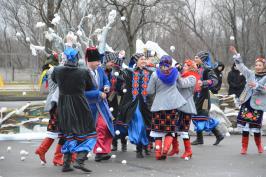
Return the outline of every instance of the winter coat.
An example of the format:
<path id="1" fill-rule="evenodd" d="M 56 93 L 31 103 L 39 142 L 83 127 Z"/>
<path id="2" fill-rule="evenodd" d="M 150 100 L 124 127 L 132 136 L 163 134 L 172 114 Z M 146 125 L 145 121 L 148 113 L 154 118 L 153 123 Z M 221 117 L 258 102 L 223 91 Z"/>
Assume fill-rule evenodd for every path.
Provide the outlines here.
<path id="1" fill-rule="evenodd" d="M 95 132 L 95 126 L 92 113 L 88 105 L 88 103 L 84 94 L 86 90 L 90 90 L 96 87 L 94 83 L 93 79 L 90 73 L 85 69 L 78 68 L 77 66 L 71 65 L 61 66 L 55 67 L 53 72 L 51 76 L 52 80 L 58 85 L 59 91 L 58 108 L 57 106 L 58 114 L 58 123 L 60 132 L 67 136 L 80 136 L 87 135 L 91 133 Z"/>
<path id="2" fill-rule="evenodd" d="M 177 86 L 179 91 L 184 98 L 187 102 L 186 104 L 179 108 L 179 110 L 185 113 L 190 114 L 197 114 L 197 112 L 194 101 L 193 97 L 194 93 L 194 90 L 196 82 L 196 78 L 193 76 L 189 76 L 184 78 L 180 77 L 177 81 Z M 178 100 L 179 102 L 179 99 Z"/>
<path id="3" fill-rule="evenodd" d="M 239 70 L 237 70 L 234 68 L 235 64 L 234 64 L 231 69 L 231 70 L 228 74 L 227 81 L 229 85 L 228 95 L 230 95 L 235 94 L 238 99 L 244 89 L 245 87 L 246 81 L 245 77 L 241 74 Z"/>
<path id="4" fill-rule="evenodd" d="M 209 116 L 209 111 L 211 106 L 210 99 L 210 95 L 209 90 L 213 87 L 217 85 L 218 81 L 217 77 L 213 70 L 210 68 L 202 66 L 200 66 L 199 69 L 201 80 L 203 83 L 202 87 L 200 92 L 195 92 L 194 95 L 194 100 L 196 107 L 197 111 L 197 115 L 202 116 Z"/>
<path id="5" fill-rule="evenodd" d="M 148 84 L 144 86 L 144 83 L 148 83 L 151 75 L 152 71 L 145 69 L 136 68 L 132 69 L 130 68 L 126 68 L 123 72 L 123 77 L 124 81 L 123 85 L 125 86 L 124 88 L 126 91 L 122 96 L 119 108 L 118 119 L 122 122 L 128 124 L 131 120 L 137 108 L 138 105 L 144 119 L 145 125 L 150 128 L 151 122 L 151 113 L 149 107 L 149 103 L 151 103 L 150 99 L 151 97 L 145 92 L 148 92 L 142 89 L 147 88 Z M 135 77 L 134 77 L 136 73 L 140 73 Z M 136 88 L 134 88 L 134 83 L 136 86 Z M 146 77 L 144 73 L 144 71 L 146 73 Z M 148 79 L 145 81 L 143 80 Z"/>
<path id="6" fill-rule="evenodd" d="M 217 85 L 212 87 L 211 90 L 213 94 L 218 94 L 219 90 L 221 89 L 222 83 L 223 73 L 222 73 L 224 69 L 224 67 L 225 67 L 223 63 L 219 62 L 218 63 L 217 67 L 215 67 L 214 71 L 217 77 L 218 81 Z M 222 67 L 222 70 L 218 70 L 218 67 Z"/>
<path id="7" fill-rule="evenodd" d="M 250 106 L 254 109 L 259 110 L 266 111 L 266 105 L 263 107 L 258 108 L 260 105 L 259 101 L 260 102 L 265 102 L 266 100 L 266 75 L 259 75 L 255 74 L 255 72 L 249 69 L 245 66 L 241 57 L 240 54 L 237 54 L 233 56 L 234 61 L 239 71 L 245 76 L 247 83 L 252 82 L 254 82 L 257 84 L 256 88 L 252 88 L 247 85 L 249 84 L 246 84 L 246 85 L 243 91 L 240 96 L 240 103 L 242 104 L 250 100 Z M 258 99 L 258 103 L 257 101 Z"/>
<path id="8" fill-rule="evenodd" d="M 104 87 L 110 87 L 110 84 L 106 75 L 101 67 L 98 67 L 97 70 L 97 82 L 96 80 L 97 85 L 97 89 L 84 92 L 89 103 L 89 106 L 93 114 L 95 125 L 96 126 L 98 118 L 98 115 L 101 114 L 112 136 L 114 136 L 114 129 L 112 121 L 112 117 L 113 117 L 110 111 L 107 99 L 103 99 L 102 100 L 101 95 L 104 91 Z"/>
<path id="9" fill-rule="evenodd" d="M 150 79 L 147 90 L 149 92 L 147 93 L 151 95 L 155 94 L 155 96 L 151 109 L 152 112 L 167 110 L 171 110 L 178 109 L 182 106 L 187 103 L 187 102 L 180 93 L 176 86 L 176 83 L 170 86 L 163 83 L 158 77 L 156 72 L 153 72 Z"/>

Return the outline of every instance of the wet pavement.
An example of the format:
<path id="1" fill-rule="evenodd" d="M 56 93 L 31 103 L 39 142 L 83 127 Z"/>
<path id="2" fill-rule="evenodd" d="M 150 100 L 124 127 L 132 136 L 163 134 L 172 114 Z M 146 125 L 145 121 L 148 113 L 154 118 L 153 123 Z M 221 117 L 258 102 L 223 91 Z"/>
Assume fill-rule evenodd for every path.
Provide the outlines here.
<path id="1" fill-rule="evenodd" d="M 128 152 L 115 152 L 116 158 L 110 159 L 109 161 L 97 163 L 93 159 L 92 155 L 86 163 L 88 168 L 94 171 L 89 174 L 87 174 L 78 170 L 68 173 L 61 173 L 61 167 L 53 166 L 52 161 L 53 152 L 55 144 L 53 146 L 47 153 L 47 159 L 48 163 L 45 166 L 41 165 L 40 161 L 34 153 L 36 147 L 39 145 L 40 141 L 33 140 L 23 141 L 0 141 L 0 160 L 3 155 L 4 159 L 0 161 L 0 177 L 54 177 L 69 176 L 86 177 L 90 176 L 101 177 L 180 177 L 266 177 L 266 153 L 262 154 L 258 154 L 252 136 L 250 139 L 248 155 L 244 156 L 239 154 L 240 150 L 240 146 L 241 136 L 237 135 L 232 135 L 231 137 L 227 137 L 219 146 L 213 146 L 214 138 L 213 136 L 205 136 L 205 145 L 193 146 L 193 156 L 191 160 L 184 160 L 179 158 L 180 154 L 177 156 L 171 157 L 164 161 L 156 161 L 153 153 L 143 159 L 136 159 L 133 145 L 129 145 Z M 24 161 L 21 160 L 20 150 L 30 152 Z M 181 141 L 181 154 L 183 151 L 183 144 Z M 11 147 L 11 151 L 7 152 L 8 145 Z M 266 142 L 266 136 L 263 137 L 263 142 Z M 124 160 L 126 160 L 126 164 L 120 163 Z M 191 137 L 192 141 L 195 137 Z"/>

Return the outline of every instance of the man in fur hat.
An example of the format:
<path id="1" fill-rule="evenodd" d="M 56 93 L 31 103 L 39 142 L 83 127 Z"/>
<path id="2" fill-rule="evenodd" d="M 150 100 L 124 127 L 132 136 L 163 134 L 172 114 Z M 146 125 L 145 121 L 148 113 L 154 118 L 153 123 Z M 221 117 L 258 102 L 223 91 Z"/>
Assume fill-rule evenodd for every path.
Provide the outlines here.
<path id="1" fill-rule="evenodd" d="M 89 103 L 90 109 L 92 110 L 94 119 L 95 120 L 97 136 L 97 140 L 96 144 L 94 148 L 94 153 L 96 154 L 95 159 L 96 163 L 101 161 L 110 159 L 111 155 L 110 156 L 112 140 L 114 136 L 114 129 L 112 119 L 113 117 L 109 109 L 108 103 L 106 97 L 107 99 L 107 94 L 110 90 L 110 84 L 106 75 L 103 69 L 99 66 L 101 61 L 100 59 L 100 55 L 97 48 L 91 47 L 86 49 L 86 54 L 87 66 L 89 70 L 93 76 L 96 82 L 97 88 L 94 90 L 86 92 L 85 94 Z"/>

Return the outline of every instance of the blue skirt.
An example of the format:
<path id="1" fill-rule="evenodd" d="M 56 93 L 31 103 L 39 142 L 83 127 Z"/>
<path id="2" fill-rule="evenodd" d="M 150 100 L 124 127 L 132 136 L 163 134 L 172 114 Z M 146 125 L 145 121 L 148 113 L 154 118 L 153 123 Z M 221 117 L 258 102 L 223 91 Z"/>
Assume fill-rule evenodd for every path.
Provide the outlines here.
<path id="1" fill-rule="evenodd" d="M 209 132 L 213 130 L 219 123 L 219 121 L 213 118 L 209 117 L 204 117 L 204 118 L 201 116 L 193 116 L 192 119 L 192 121 L 195 127 L 195 131 L 197 132 L 201 132 L 204 131 Z"/>
<path id="2" fill-rule="evenodd" d="M 76 153 L 86 151 L 86 152 L 90 152 L 94 147 L 96 143 L 97 137 L 97 136 L 96 132 L 88 135 L 80 136 L 69 136 L 65 137 L 66 139 L 66 141 L 62 147 L 61 151 L 63 154 L 72 153 Z"/>
<path id="3" fill-rule="evenodd" d="M 144 123 L 142 114 L 141 113 L 138 105 L 135 112 L 134 113 L 133 117 L 129 123 L 128 126 L 128 135 L 129 139 L 132 144 L 140 145 L 144 145 L 145 146 L 149 144 L 148 138 L 146 132 L 146 127 Z"/>

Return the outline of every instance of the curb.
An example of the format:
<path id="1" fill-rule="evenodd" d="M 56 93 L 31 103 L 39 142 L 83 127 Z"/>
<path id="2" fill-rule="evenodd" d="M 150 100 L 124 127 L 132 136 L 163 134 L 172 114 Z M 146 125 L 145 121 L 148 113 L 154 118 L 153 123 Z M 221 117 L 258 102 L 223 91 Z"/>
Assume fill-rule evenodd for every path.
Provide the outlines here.
<path id="1" fill-rule="evenodd" d="M 0 96 L 0 101 L 41 101 L 46 100 L 46 98 L 47 96 L 31 97 L 23 97 L 7 96 Z"/>

